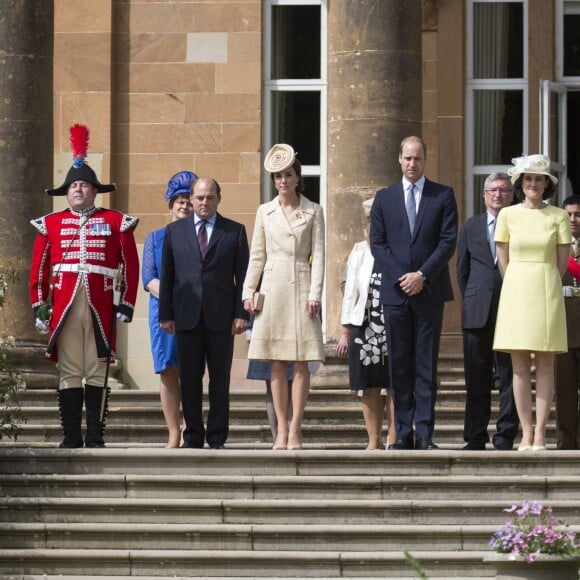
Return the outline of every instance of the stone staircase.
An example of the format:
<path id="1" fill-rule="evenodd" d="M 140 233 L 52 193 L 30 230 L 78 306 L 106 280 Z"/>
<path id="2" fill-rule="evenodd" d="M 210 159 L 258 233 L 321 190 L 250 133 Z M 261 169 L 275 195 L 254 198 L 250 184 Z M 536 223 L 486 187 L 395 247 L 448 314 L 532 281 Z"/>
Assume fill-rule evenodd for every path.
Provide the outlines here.
<path id="1" fill-rule="evenodd" d="M 493 578 L 494 571 L 483 561 L 492 532 L 508 518 L 501 510 L 525 498 L 547 503 L 580 533 L 580 452 L 463 452 L 462 447 L 463 396 L 462 361 L 454 355 L 442 356 L 441 383 L 435 438 L 442 450 L 429 452 L 363 451 L 366 441 L 359 401 L 344 389 L 317 387 L 312 392 L 305 419 L 304 449 L 300 451 L 272 451 L 260 382 L 254 390 L 232 391 L 232 429 L 226 450 L 162 449 L 166 436 L 157 393 L 117 390 L 112 393 L 106 449 L 56 450 L 60 436 L 53 390 L 32 387 L 21 398 L 27 421 L 17 442 L 0 442 L 0 580 L 73 579 L 260 578 L 412 578 L 418 576 L 404 554 L 406 549 L 424 568 L 429 578 Z M 547 439 L 555 441 L 552 424 Z"/>

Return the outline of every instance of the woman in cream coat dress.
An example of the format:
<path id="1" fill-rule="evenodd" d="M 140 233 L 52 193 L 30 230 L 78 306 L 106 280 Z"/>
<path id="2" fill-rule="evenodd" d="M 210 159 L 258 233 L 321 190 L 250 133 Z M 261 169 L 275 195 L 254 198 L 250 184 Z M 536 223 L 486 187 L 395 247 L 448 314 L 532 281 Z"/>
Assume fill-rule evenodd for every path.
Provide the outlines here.
<path id="1" fill-rule="evenodd" d="M 275 199 L 260 206 L 257 213 L 251 246 L 250 259 L 243 290 L 244 308 L 255 316 L 248 358 L 254 360 L 268 360 L 272 362 L 271 388 L 279 428 L 273 449 L 299 449 L 302 445 L 301 423 L 310 387 L 309 361 L 323 361 L 324 356 L 320 310 L 323 283 L 325 254 L 324 243 L 324 221 L 322 208 L 302 195 L 303 187 L 300 163 L 289 145 L 274 145 L 266 157 L 264 167 L 271 173 L 278 195 Z M 287 362 L 293 362 L 294 378 L 291 392 L 293 415 L 290 424 L 287 418 L 287 407 L 289 392 L 286 371 Z M 260 291 L 264 296 L 263 307 L 260 311 L 254 309 L 253 297 L 262 276 Z"/>

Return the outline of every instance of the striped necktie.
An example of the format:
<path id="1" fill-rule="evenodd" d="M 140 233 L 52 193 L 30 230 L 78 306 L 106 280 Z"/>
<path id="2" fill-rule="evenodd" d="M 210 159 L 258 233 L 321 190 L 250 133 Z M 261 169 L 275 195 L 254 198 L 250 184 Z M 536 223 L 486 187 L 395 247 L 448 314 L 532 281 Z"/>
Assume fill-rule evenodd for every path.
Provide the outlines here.
<path id="1" fill-rule="evenodd" d="M 206 220 L 201 220 L 198 227 L 197 238 L 198 236 L 198 242 L 202 259 L 204 259 L 207 251 L 208 243 L 208 239 L 206 227 Z"/>

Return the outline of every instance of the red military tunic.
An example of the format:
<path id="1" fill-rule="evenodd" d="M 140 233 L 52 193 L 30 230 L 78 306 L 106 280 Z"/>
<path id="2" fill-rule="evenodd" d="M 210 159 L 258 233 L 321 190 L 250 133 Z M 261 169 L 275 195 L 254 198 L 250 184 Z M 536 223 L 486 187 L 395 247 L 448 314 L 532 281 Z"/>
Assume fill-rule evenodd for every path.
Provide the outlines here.
<path id="1" fill-rule="evenodd" d="M 121 294 L 118 311 L 132 319 L 137 293 L 139 273 L 138 255 L 133 233 L 139 218 L 113 210 L 93 207 L 81 211 L 67 209 L 32 220 L 32 224 L 39 232 L 34 243 L 30 276 L 30 300 L 33 308 L 40 306 L 50 298 L 52 305 L 52 315 L 50 321 L 50 335 L 46 353 L 47 358 L 57 361 L 56 343 L 58 336 L 64 325 L 77 290 L 86 292 L 91 312 L 99 361 L 107 361 L 113 320 L 113 293 L 115 278 L 118 268 L 122 265 Z M 115 340 L 110 349 L 114 357 Z"/>

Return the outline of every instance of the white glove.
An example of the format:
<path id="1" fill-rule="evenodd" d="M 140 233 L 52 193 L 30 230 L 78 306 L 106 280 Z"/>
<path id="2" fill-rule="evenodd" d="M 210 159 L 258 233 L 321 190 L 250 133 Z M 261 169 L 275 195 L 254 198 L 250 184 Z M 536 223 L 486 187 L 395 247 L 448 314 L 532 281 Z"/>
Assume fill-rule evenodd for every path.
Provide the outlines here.
<path id="1" fill-rule="evenodd" d="M 36 318 L 35 323 L 36 330 L 41 334 L 48 334 L 49 332 L 49 323 L 46 321 L 39 319 L 41 318 Z"/>
<path id="2" fill-rule="evenodd" d="M 129 321 L 129 317 L 126 315 L 120 312 L 117 312 L 116 316 L 118 320 L 119 320 L 122 322 L 127 322 Z"/>

